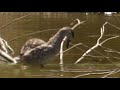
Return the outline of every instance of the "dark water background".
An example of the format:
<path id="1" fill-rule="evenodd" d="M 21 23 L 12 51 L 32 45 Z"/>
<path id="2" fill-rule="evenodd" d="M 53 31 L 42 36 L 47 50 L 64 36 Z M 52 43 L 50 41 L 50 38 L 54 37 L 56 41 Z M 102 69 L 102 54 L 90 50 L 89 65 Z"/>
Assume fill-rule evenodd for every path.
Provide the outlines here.
<path id="1" fill-rule="evenodd" d="M 59 56 L 57 57 L 43 68 L 39 67 L 40 66 L 25 65 L 21 64 L 13 65 L 1 64 L 0 67 L 0 77 L 17 77 L 21 78 L 24 77 L 28 78 L 31 77 L 35 78 L 38 77 L 54 78 L 52 77 L 59 78 L 69 78 L 75 77 L 79 75 L 91 72 L 97 72 L 101 70 L 105 71 L 113 69 L 118 67 L 120 63 L 120 60 L 118 59 L 113 58 L 113 57 L 117 57 L 119 58 L 120 56 L 118 53 L 105 53 L 101 47 L 94 49 L 106 56 L 108 55 L 109 56 L 111 61 L 109 61 L 105 58 L 103 58 L 85 57 L 82 61 L 75 65 L 75 61 L 79 58 L 80 58 L 83 53 L 91 47 L 96 44 L 96 40 L 99 38 L 100 34 L 100 29 L 105 22 L 108 22 L 113 24 L 118 27 L 120 27 L 120 25 L 119 18 L 120 20 L 119 14 L 116 14 L 111 16 L 107 16 L 102 13 L 101 14 L 95 13 L 88 13 L 88 15 L 85 14 L 87 13 L 75 12 L 23 12 L 0 12 L 0 27 L 10 22 L 15 19 L 25 15 L 30 14 L 31 15 L 12 23 L 0 31 L 0 33 L 1 37 L 8 41 L 11 47 L 15 50 L 15 55 L 13 56 L 17 56 L 20 52 L 21 47 L 22 47 L 27 40 L 33 38 L 40 38 L 46 41 L 58 31 L 50 31 L 39 33 L 21 38 L 11 41 L 13 39 L 22 35 L 34 32 L 50 29 L 57 29 L 61 28 L 65 26 L 70 26 L 70 23 L 74 21 L 74 20 L 78 18 L 82 21 L 86 21 L 86 22 L 78 27 L 74 30 L 75 36 L 75 37 L 72 42 L 72 44 L 83 43 L 83 44 L 88 46 L 89 47 L 82 46 L 84 45 L 78 46 L 79 49 L 75 48 L 65 53 L 64 54 L 64 69 L 63 73 L 59 64 Z M 119 35 L 120 31 L 114 27 L 113 27 L 109 25 L 105 25 L 105 30 L 104 37 L 103 37 L 101 41 L 105 40 L 105 39 L 111 37 L 109 36 L 105 36 L 106 35 Z M 119 51 L 120 51 L 120 38 L 116 38 L 105 43 L 103 46 Z M 100 75 L 93 75 L 83 76 L 86 77 L 101 77 L 105 75 L 106 74 L 102 74 Z M 95 56 L 100 56 L 100 55 L 93 51 L 88 54 Z M 119 73 L 115 74 L 110 76 L 111 77 L 120 77 Z M 97 35 L 98 36 L 93 36 L 93 35 Z M 66 49 L 64 46 L 64 50 Z"/>

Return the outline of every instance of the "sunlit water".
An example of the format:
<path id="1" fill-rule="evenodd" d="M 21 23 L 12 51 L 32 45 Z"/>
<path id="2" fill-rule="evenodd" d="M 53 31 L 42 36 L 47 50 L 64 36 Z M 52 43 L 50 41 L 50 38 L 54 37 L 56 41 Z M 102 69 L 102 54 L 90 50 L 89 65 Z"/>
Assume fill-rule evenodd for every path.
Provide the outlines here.
<path id="1" fill-rule="evenodd" d="M 120 27 L 119 16 L 119 15 L 115 17 L 113 16 L 105 16 L 102 14 L 97 14 L 87 15 L 87 17 L 85 13 L 71 13 L 62 12 L 58 13 L 53 12 L 45 13 L 36 13 L 24 13 L 20 12 L 16 13 L 8 12 L 10 13 L 2 13 L 1 11 L 0 16 L 0 27 L 10 22 L 15 19 L 20 17 L 24 15 L 31 14 L 31 15 L 19 20 L 12 23 L 6 27 L 1 30 L 0 33 L 1 37 L 8 41 L 11 47 L 15 50 L 15 55 L 13 56 L 17 56 L 20 52 L 21 47 L 22 47 L 27 40 L 33 38 L 40 38 L 46 41 L 58 31 L 51 30 L 53 31 L 51 31 L 43 32 L 31 35 L 14 40 L 13 39 L 15 38 L 26 34 L 44 30 L 53 29 L 59 29 L 65 26 L 71 26 L 71 24 L 74 20 L 78 18 L 82 21 L 86 21 L 86 22 L 78 27 L 74 30 L 75 34 L 75 38 L 73 39 L 72 44 L 82 43 L 88 47 L 81 45 L 65 53 L 64 54 L 64 65 L 62 66 L 59 65 L 60 60 L 58 55 L 53 61 L 48 64 L 43 68 L 42 68 L 38 65 L 39 66 L 31 65 L 18 64 L 14 65 L 2 64 L 0 66 L 0 77 L 15 77 L 24 78 L 22 77 L 28 78 L 32 77 L 35 78 L 39 78 L 37 77 L 44 78 L 65 78 L 86 77 L 90 77 L 94 78 L 98 77 L 102 77 L 107 73 L 103 74 L 97 74 L 99 75 L 94 74 L 92 75 L 78 76 L 80 75 L 88 73 L 98 73 L 103 72 L 117 68 L 119 66 L 120 60 L 112 57 L 116 57 L 120 58 L 119 54 L 117 53 L 108 53 L 104 52 L 104 49 L 100 47 L 96 48 L 95 50 L 102 54 L 102 57 L 107 56 L 111 57 L 109 60 L 105 58 L 95 57 L 85 57 L 82 61 L 75 65 L 76 60 L 79 59 L 84 52 L 96 44 L 96 40 L 99 38 L 100 34 L 100 29 L 102 26 L 106 21 L 111 23 L 117 26 L 118 27 Z M 101 41 L 105 40 L 105 39 L 111 37 L 109 36 L 105 36 L 106 35 L 119 35 L 120 31 L 117 29 L 109 25 L 105 25 L 105 29 L 104 37 L 103 37 Z M 103 46 L 109 48 L 119 51 L 120 42 L 119 38 L 116 38 L 105 43 Z M 89 55 L 96 56 L 100 56 L 99 54 L 93 51 L 89 53 Z M 110 77 L 120 77 L 119 73 L 108 76 Z M 66 47 L 64 47 L 65 51 Z"/>

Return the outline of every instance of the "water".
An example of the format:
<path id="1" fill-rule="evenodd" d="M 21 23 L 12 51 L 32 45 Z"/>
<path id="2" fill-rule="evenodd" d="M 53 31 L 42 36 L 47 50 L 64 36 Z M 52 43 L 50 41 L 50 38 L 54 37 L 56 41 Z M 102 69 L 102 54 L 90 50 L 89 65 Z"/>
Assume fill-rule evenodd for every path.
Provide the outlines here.
<path id="1" fill-rule="evenodd" d="M 14 13 L 10 12 L 1 12 L 0 15 L 0 27 L 7 24 L 8 23 L 15 19 L 25 15 L 30 14 L 30 15 L 22 19 L 16 21 L 7 26 L 1 30 L 0 29 L 0 33 L 1 37 L 8 41 L 10 45 L 15 51 L 15 55 L 12 56 L 17 56 L 20 52 L 21 47 L 22 47 L 27 40 L 33 38 L 40 38 L 46 41 L 58 31 L 51 30 L 53 31 L 42 32 L 17 39 L 13 40 L 15 38 L 26 34 L 44 30 L 51 29 L 59 29 L 65 26 L 70 26 L 71 22 L 78 18 L 82 21 L 86 21 L 86 22 L 78 27 L 74 30 L 75 36 L 75 37 L 72 42 L 72 44 L 82 43 L 88 47 L 81 45 L 76 48 L 72 49 L 64 54 L 64 65 L 62 66 L 59 65 L 60 60 L 58 55 L 53 61 L 48 64 L 43 68 L 39 66 L 29 65 L 19 64 L 15 65 L 1 64 L 0 67 L 0 77 L 13 77 L 24 78 L 22 77 L 29 78 L 59 78 L 73 78 L 77 77 L 96 78 L 102 77 L 108 73 L 103 74 L 98 74 L 100 73 L 106 72 L 110 70 L 112 70 L 118 67 L 119 67 L 120 62 L 119 57 L 120 59 L 119 53 L 114 52 L 110 53 L 111 52 L 105 52 L 103 48 L 98 46 L 95 50 L 98 52 L 91 51 L 88 55 L 97 56 L 102 56 L 100 57 L 92 57 L 88 56 L 83 59 L 82 61 L 75 65 L 76 60 L 80 58 L 83 54 L 88 49 L 96 44 L 96 40 L 99 38 L 100 34 L 100 29 L 102 26 L 106 21 L 113 24 L 118 27 L 120 27 L 119 17 L 119 13 L 114 16 L 106 16 L 102 14 L 96 14 L 94 13 L 86 15 L 85 13 L 76 12 L 23 12 L 18 12 Z M 105 32 L 103 38 L 99 41 L 102 41 L 112 36 L 105 36 L 108 35 L 119 35 L 119 30 L 109 25 L 105 25 Z M 119 38 L 117 38 L 108 41 L 102 45 L 102 46 L 113 49 L 119 51 L 120 42 Z M 120 73 L 118 73 L 111 75 L 107 77 L 120 77 Z M 90 75 L 78 76 L 85 74 L 92 73 L 94 73 Z M 110 57 L 109 59 L 104 57 Z M 64 46 L 64 50 L 66 49 Z M 101 53 L 102 55 L 98 54 Z"/>

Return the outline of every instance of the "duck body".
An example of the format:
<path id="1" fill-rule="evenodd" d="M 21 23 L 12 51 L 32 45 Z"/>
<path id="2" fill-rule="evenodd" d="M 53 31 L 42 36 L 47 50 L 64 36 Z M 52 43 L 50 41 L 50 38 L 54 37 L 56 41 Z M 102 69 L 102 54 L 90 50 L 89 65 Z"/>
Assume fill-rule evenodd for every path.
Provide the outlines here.
<path id="1" fill-rule="evenodd" d="M 72 33 L 72 29 L 68 27 L 64 27 L 58 31 L 55 35 L 48 40 L 48 42 L 44 42 L 43 40 L 34 39 L 31 43 L 31 40 L 28 40 L 24 46 L 22 47 L 21 52 L 21 61 L 28 63 L 34 64 L 38 64 L 43 65 L 47 63 L 52 60 L 53 60 L 54 57 L 59 53 L 60 49 L 60 47 L 61 43 L 65 36 L 66 36 L 70 37 L 68 36 L 73 35 Z M 36 43 L 32 45 L 33 42 L 37 42 Z M 69 41 L 70 41 L 68 37 L 67 39 Z M 38 40 L 38 42 L 35 41 Z"/>

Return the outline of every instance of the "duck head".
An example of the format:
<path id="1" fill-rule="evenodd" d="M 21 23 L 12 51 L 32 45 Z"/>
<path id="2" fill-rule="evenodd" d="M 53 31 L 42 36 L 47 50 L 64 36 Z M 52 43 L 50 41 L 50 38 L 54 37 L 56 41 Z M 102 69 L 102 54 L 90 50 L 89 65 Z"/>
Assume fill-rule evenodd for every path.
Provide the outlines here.
<path id="1" fill-rule="evenodd" d="M 65 41 L 66 41 L 66 47 L 68 48 L 70 43 L 74 37 L 74 33 L 72 29 L 69 27 L 64 27 L 60 30 L 61 32 L 61 36 L 62 34 L 64 38 L 66 36 L 67 37 Z"/>

